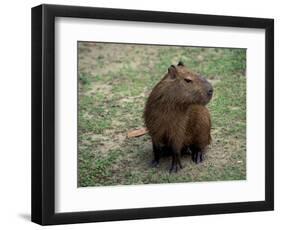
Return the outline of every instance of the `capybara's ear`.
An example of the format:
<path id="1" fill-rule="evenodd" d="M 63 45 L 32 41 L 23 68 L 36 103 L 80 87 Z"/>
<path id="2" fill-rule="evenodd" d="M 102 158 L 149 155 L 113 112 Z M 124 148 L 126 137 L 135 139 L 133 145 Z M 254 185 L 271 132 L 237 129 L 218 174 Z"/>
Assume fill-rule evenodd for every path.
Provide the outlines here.
<path id="1" fill-rule="evenodd" d="M 184 66 L 184 63 L 181 61 L 179 61 L 178 66 Z"/>
<path id="2" fill-rule="evenodd" d="M 171 78 L 176 78 L 177 74 L 177 71 L 175 66 L 173 65 L 172 65 L 168 68 L 168 72 Z"/>

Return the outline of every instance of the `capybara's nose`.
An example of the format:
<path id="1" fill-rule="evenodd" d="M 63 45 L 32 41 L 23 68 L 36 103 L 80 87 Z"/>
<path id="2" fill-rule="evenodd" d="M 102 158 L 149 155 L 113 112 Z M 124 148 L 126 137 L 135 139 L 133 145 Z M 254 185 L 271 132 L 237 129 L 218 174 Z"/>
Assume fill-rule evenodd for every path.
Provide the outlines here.
<path id="1" fill-rule="evenodd" d="M 213 92 L 213 89 L 210 89 L 208 92 L 208 96 L 212 96 Z"/>

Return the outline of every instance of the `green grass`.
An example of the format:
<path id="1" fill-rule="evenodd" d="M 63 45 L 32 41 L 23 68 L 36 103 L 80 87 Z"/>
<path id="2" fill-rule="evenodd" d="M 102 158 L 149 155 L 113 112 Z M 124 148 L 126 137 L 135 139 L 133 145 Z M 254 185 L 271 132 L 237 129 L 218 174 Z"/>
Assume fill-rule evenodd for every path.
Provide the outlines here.
<path id="1" fill-rule="evenodd" d="M 246 178 L 246 78 L 245 74 L 246 64 L 246 51 L 242 49 L 235 49 L 159 46 L 124 45 L 96 43 L 79 43 L 79 87 L 78 138 L 78 186 L 118 185 L 185 182 L 200 181 L 242 180 Z M 207 153 L 205 161 L 201 164 L 197 165 L 192 162 L 189 156 L 182 156 L 182 161 L 184 168 L 177 173 L 169 174 L 168 170 L 172 160 L 168 157 L 161 159 L 159 168 L 151 168 L 149 164 L 153 156 L 150 137 L 146 135 L 138 138 L 126 139 L 126 132 L 144 126 L 142 116 L 145 102 L 152 88 L 163 76 L 171 64 L 176 64 L 179 60 L 183 61 L 188 68 L 204 76 L 213 84 L 215 93 L 213 99 L 208 105 L 212 118 L 212 142 Z"/>

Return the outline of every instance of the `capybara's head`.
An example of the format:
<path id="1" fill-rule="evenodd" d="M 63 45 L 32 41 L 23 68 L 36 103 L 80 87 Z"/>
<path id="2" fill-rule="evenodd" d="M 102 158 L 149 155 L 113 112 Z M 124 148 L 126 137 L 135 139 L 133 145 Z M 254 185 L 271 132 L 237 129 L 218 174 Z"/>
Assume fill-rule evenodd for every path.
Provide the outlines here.
<path id="1" fill-rule="evenodd" d="M 183 63 L 179 62 L 177 66 L 171 65 L 169 68 L 167 73 L 162 81 L 166 86 L 170 85 L 168 92 L 169 91 L 175 91 L 166 93 L 169 94 L 173 93 L 173 99 L 177 103 L 182 104 L 180 103 L 189 104 L 200 104 L 205 105 L 211 100 L 213 93 L 213 88 L 211 84 L 203 77 L 198 74 L 194 73 L 187 69 Z"/>

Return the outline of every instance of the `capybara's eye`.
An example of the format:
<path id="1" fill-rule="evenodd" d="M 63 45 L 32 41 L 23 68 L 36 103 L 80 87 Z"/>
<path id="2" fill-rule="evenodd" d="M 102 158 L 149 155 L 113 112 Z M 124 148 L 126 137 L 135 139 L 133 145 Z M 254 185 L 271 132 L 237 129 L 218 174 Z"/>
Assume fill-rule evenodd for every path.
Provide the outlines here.
<path id="1" fill-rule="evenodd" d="M 184 79 L 187 83 L 191 83 L 193 81 L 190 79 Z"/>

